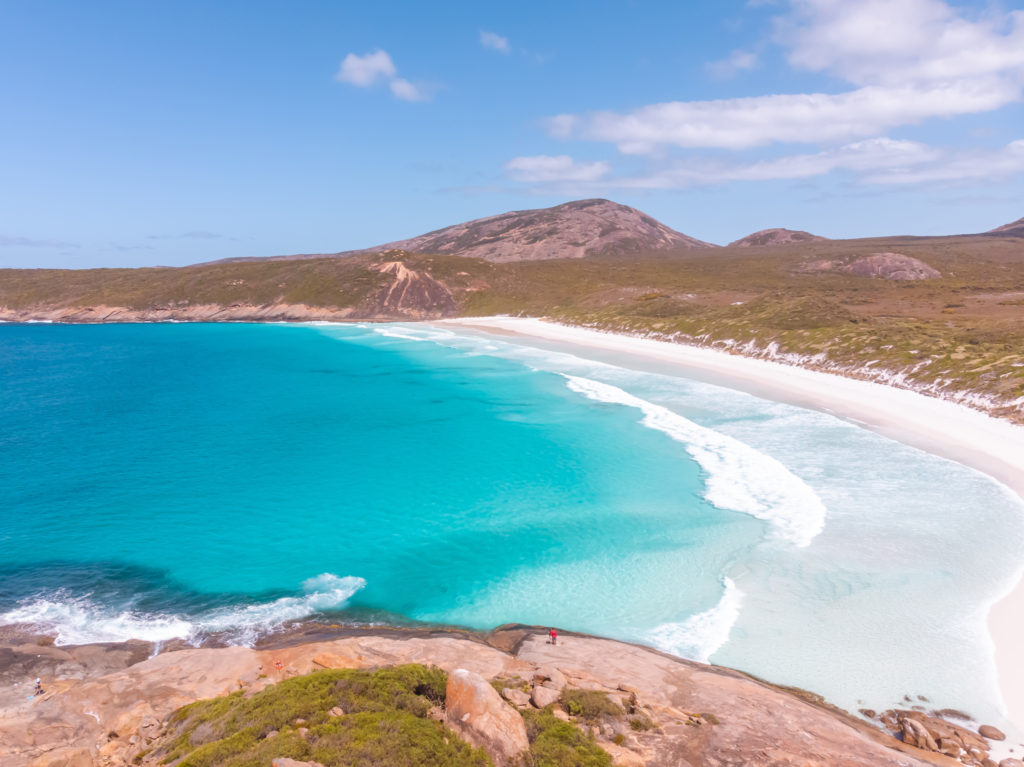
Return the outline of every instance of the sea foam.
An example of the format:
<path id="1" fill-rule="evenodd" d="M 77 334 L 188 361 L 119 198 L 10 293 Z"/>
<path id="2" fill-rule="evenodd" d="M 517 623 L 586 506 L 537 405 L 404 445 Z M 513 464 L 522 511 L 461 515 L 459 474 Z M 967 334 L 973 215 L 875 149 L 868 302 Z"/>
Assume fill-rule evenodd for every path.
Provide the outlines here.
<path id="1" fill-rule="evenodd" d="M 771 537 L 801 547 L 807 547 L 825 526 L 826 508 L 814 490 L 777 460 L 732 437 L 702 426 L 666 408 L 635 396 L 613 385 L 563 373 L 571 390 L 596 401 L 638 408 L 643 414 L 642 425 L 662 432 L 681 443 L 707 473 L 705 499 L 717 507 L 746 513 L 771 523 Z"/>
<path id="2" fill-rule="evenodd" d="M 303 582 L 303 596 L 284 597 L 268 602 L 217 608 L 190 618 L 135 610 L 130 607 L 114 608 L 97 604 L 89 595 L 74 596 L 63 590 L 23 600 L 18 607 L 0 615 L 0 625 L 28 625 L 38 632 L 54 635 L 56 645 L 72 645 L 102 642 L 121 642 L 133 639 L 154 642 L 182 639 L 197 644 L 210 634 L 224 634 L 231 644 L 251 645 L 261 636 L 275 632 L 287 623 L 309 617 L 321 611 L 339 609 L 366 584 L 364 579 L 352 576 L 342 577 L 326 573 Z"/>
<path id="3" fill-rule="evenodd" d="M 456 349 L 465 354 L 499 354 L 539 371 L 555 372 L 566 379 L 571 390 L 597 401 L 639 408 L 643 413 L 642 425 L 661 431 L 682 444 L 707 474 L 705 499 L 718 508 L 747 513 L 772 524 L 771 537 L 799 547 L 807 547 L 824 527 L 827 510 L 817 493 L 779 461 L 733 437 L 695 423 L 667 408 L 636 396 L 614 385 L 565 372 L 565 368 L 587 367 L 595 370 L 620 371 L 616 366 L 584 360 L 571 354 L 533 349 L 512 344 L 494 345 L 493 340 L 459 335 L 446 329 L 403 325 L 372 328 L 377 335 L 408 341 L 430 342 Z"/>
<path id="4" fill-rule="evenodd" d="M 724 592 L 720 600 L 714 607 L 690 617 L 684 621 L 662 624 L 646 635 L 650 644 L 664 651 L 701 662 L 707 663 L 713 654 L 728 641 L 732 628 L 738 618 L 744 595 L 731 579 L 723 578 Z"/>

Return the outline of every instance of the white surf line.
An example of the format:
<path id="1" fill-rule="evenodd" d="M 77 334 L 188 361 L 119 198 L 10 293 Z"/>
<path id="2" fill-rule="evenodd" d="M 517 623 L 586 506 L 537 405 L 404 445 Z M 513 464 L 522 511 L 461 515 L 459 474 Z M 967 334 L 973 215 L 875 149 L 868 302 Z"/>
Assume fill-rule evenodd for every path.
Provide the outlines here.
<path id="1" fill-rule="evenodd" d="M 726 643 L 739 616 L 744 595 L 730 578 L 723 579 L 724 593 L 716 605 L 683 621 L 662 624 L 647 634 L 647 640 L 657 649 L 704 663 L 709 663 L 711 656 Z"/>
<path id="2" fill-rule="evenodd" d="M 506 316 L 441 320 L 428 323 L 436 327 L 484 332 L 529 345 L 531 340 L 572 346 L 576 355 L 586 358 L 588 350 L 599 353 L 598 360 L 607 361 L 607 353 L 617 355 L 618 364 L 630 368 L 629 356 L 641 370 L 652 363 L 674 367 L 683 377 L 696 377 L 769 399 L 838 415 L 894 440 L 961 463 L 998 480 L 1024 500 L 1024 428 L 962 405 L 887 385 L 706 348 L 564 325 L 539 319 Z M 1009 720 L 1024 730 L 1024 655 L 1019 648 L 1019 638 L 1024 632 L 1024 587 L 1019 574 L 1007 584 L 1006 594 L 991 605 L 988 622 L 1003 702 Z"/>
<path id="3" fill-rule="evenodd" d="M 340 577 L 326 572 L 303 583 L 303 596 L 284 597 L 268 602 L 218 608 L 190 619 L 180 616 L 136 612 L 130 609 L 113 610 L 88 598 L 57 594 L 27 599 L 14 609 L 0 615 L 0 625 L 31 624 L 42 632 L 55 634 L 57 645 L 121 642 L 134 639 L 159 643 L 177 638 L 190 640 L 212 633 L 229 632 L 234 644 L 251 645 L 263 634 L 273 632 L 287 622 L 299 620 L 324 610 L 341 609 L 353 595 L 367 585 L 363 578 L 352 576 Z"/>
<path id="4" fill-rule="evenodd" d="M 801 547 L 807 547 L 825 526 L 826 508 L 813 489 L 793 474 L 779 461 L 732 437 L 699 425 L 664 407 L 635 396 L 615 386 L 590 379 L 563 373 L 570 389 L 592 400 L 639 409 L 643 414 L 642 425 L 661 432 L 681 443 L 706 472 L 706 500 L 716 507 L 746 513 L 770 523 L 772 530 L 770 537 Z"/>

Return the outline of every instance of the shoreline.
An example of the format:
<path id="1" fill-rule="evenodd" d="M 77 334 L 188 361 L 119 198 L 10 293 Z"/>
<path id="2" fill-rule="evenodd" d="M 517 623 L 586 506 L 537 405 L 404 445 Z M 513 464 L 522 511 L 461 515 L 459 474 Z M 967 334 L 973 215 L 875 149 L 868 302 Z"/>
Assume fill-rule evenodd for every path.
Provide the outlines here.
<path id="1" fill-rule="evenodd" d="M 591 690 L 642 710 L 654 727 L 589 730 L 620 765 L 719 762 L 761 764 L 768 748 L 775 762 L 788 764 L 806 758 L 809 741 L 821 758 L 853 767 L 928 767 L 960 763 L 940 754 L 933 743 L 904 742 L 904 734 L 926 728 L 980 748 L 986 757 L 1002 758 L 1006 743 L 978 737 L 978 723 L 953 724 L 940 715 L 898 708 L 866 719 L 833 706 L 813 693 L 770 683 L 743 672 L 675 657 L 648 647 L 567 631 L 556 645 L 547 640 L 547 627 L 510 624 L 485 632 L 444 629 L 401 631 L 377 627 L 280 642 L 270 646 L 191 649 L 145 657 L 146 642 L 60 648 L 0 641 L 6 663 L 18 665 L 21 678 L 42 675 L 46 692 L 26 698 L 14 690 L 0 705 L 0 761 L 13 767 L 68 765 L 158 765 L 170 715 L 184 704 L 234 693 L 250 696 L 287 679 L 329 669 L 376 669 L 416 663 L 434 666 L 449 674 L 477 674 L 500 712 L 561 704 L 562 689 Z M 495 689 L 515 688 L 522 695 L 497 695 Z M 535 688 L 543 686 L 553 691 L 543 700 Z"/>
<path id="2" fill-rule="evenodd" d="M 509 337 L 564 351 L 574 349 L 579 356 L 606 362 L 614 354 L 615 364 L 651 372 L 673 373 L 743 391 L 753 395 L 835 415 L 894 440 L 963 464 L 995 479 L 1024 502 L 1024 427 L 987 415 L 963 405 L 887 385 L 736 354 L 723 351 L 566 325 L 534 318 L 480 317 L 427 322 L 435 327 Z M 1006 716 L 1015 726 L 1024 728 L 1024 658 L 1019 650 L 1019 637 L 1024 630 L 1024 573 L 1018 572 L 1006 591 L 987 606 L 987 625 L 996 669 L 997 679 Z M 623 357 L 632 359 L 623 365 Z"/>
<path id="3" fill-rule="evenodd" d="M 436 327 L 519 340 L 527 345 L 572 352 L 580 356 L 641 370 L 679 375 L 736 389 L 769 399 L 829 413 L 893 439 L 958 462 L 999 480 L 1011 492 L 1024 499 L 1024 428 L 955 403 L 882 384 L 722 351 L 530 319 L 487 317 L 423 322 Z M 1024 723 L 1024 659 L 1016 649 L 1017 637 L 1024 625 L 1024 583 L 1019 582 L 995 602 L 978 605 L 981 610 L 989 610 L 988 627 L 1002 700 L 1007 717 L 1013 724 Z M 351 324 L 343 320 L 313 320 L 314 324 Z M 284 642 L 305 641 L 288 636 Z"/>

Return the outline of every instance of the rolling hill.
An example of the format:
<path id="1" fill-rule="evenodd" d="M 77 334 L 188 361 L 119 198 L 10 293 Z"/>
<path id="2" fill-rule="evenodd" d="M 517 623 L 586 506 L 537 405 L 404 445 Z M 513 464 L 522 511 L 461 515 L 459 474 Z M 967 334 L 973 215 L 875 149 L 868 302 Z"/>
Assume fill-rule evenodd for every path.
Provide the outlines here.
<path id="1" fill-rule="evenodd" d="M 683 249 L 711 248 L 715 246 L 676 231 L 636 209 L 603 199 L 587 199 L 558 205 L 550 208 L 515 211 L 453 225 L 415 237 L 360 250 L 325 254 L 302 254 L 274 257 L 278 259 L 299 260 L 329 256 L 346 256 L 396 250 L 472 257 L 498 263 L 598 256 L 616 256 Z"/>
<path id="2" fill-rule="evenodd" d="M 602 201 L 583 201 L 551 209 L 482 219 L 408 241 L 417 247 L 459 251 L 458 255 L 401 249 L 292 259 L 259 259 L 171 268 L 65 270 L 0 270 L 0 321 L 109 322 L 119 321 L 416 320 L 501 314 L 547 317 L 568 323 L 720 348 L 899 385 L 953 399 L 1024 422 L 1024 241 L 1011 234 L 794 241 L 769 247 L 708 247 L 658 224 L 638 211 Z M 621 224 L 582 244 L 573 245 L 584 220 L 590 232 L 606 212 L 630 222 L 631 240 Z M 527 243 L 525 230 L 540 239 Z M 490 254 L 491 261 L 466 252 Z"/>

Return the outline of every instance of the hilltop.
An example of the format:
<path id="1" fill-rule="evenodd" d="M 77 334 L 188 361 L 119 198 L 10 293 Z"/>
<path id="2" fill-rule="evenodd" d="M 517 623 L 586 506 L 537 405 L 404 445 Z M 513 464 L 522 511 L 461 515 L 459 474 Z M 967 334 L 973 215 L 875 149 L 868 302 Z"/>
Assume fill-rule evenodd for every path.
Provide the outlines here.
<path id="1" fill-rule="evenodd" d="M 730 243 L 728 247 L 762 247 L 786 245 L 800 242 L 819 241 L 824 241 L 828 238 L 821 237 L 802 230 L 793 230 L 782 228 L 770 228 L 753 233 Z"/>
<path id="2" fill-rule="evenodd" d="M 424 253 L 464 256 L 499 263 L 599 256 L 616 256 L 682 249 L 717 247 L 674 230 L 636 209 L 604 199 L 587 199 L 563 204 L 548 208 L 514 211 L 453 225 L 415 237 L 360 250 L 326 254 L 305 254 L 275 257 L 283 259 L 305 259 L 329 256 L 343 256 L 397 250 Z"/>

